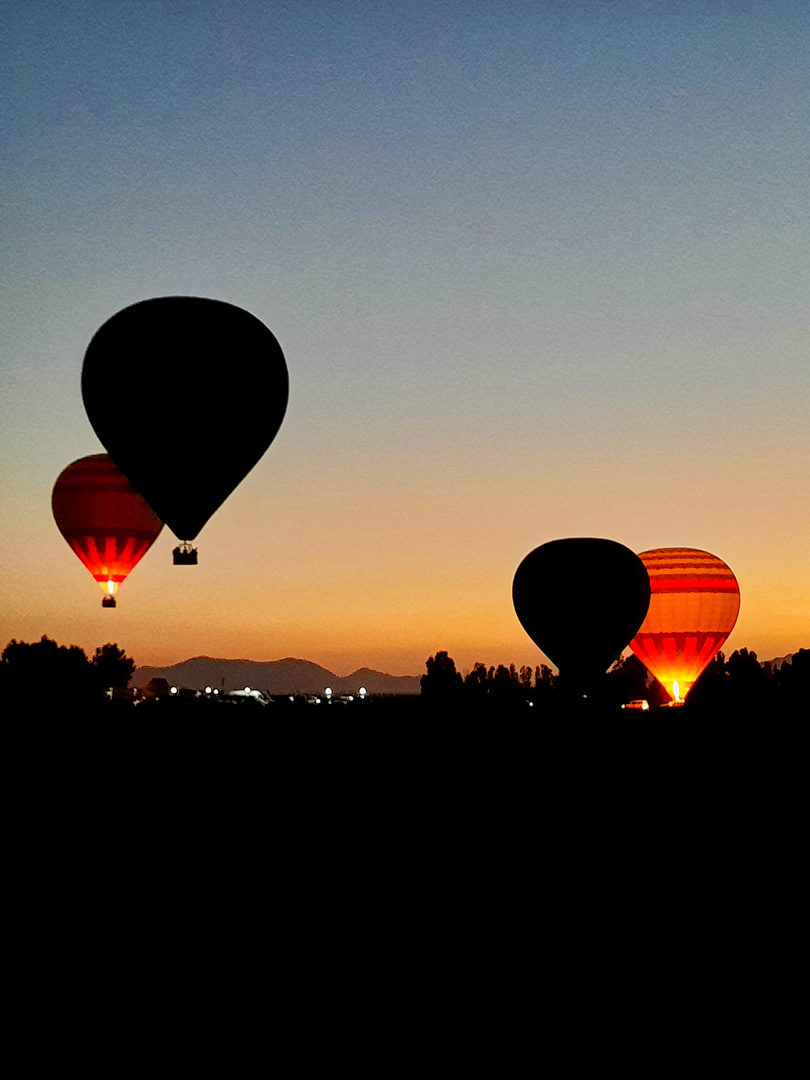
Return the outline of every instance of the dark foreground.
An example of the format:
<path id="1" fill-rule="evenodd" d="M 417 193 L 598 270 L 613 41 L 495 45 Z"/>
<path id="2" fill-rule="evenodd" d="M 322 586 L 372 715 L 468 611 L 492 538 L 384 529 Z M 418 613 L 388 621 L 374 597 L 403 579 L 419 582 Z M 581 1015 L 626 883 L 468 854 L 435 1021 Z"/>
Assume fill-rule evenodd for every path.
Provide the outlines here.
<path id="1" fill-rule="evenodd" d="M 664 708 L 639 711 L 577 705 L 540 709 L 526 705 L 462 710 L 409 695 L 318 706 L 296 702 L 216 704 L 209 701 L 169 699 L 139 703 L 108 701 L 75 711 L 18 704 L 4 725 L 7 756 L 58 787 L 72 788 L 81 774 L 103 784 L 132 779 L 177 786 L 209 782 L 211 793 L 244 782 L 256 795 L 283 790 L 299 781 L 306 788 L 318 777 L 324 788 L 346 797 L 348 787 L 370 783 L 425 783 L 429 777 L 450 787 L 475 774 L 488 789 L 513 785 L 528 795 L 543 784 L 557 784 L 556 769 L 590 772 L 598 786 L 609 785 L 613 777 L 636 769 L 648 777 L 669 775 L 678 770 L 714 769 L 719 783 L 732 770 L 790 769 L 800 751 L 800 739 L 807 717 L 800 708 Z"/>
<path id="2" fill-rule="evenodd" d="M 686 710 L 541 717 L 533 709 L 456 713 L 412 699 L 365 701 L 362 709 L 195 708 L 195 702 L 102 708 L 80 715 L 61 708 L 43 716 L 19 710 L 3 726 L 8 817 L 6 867 L 27 954 L 26 978 L 47 983 L 61 1004 L 76 993 L 73 972 L 90 968 L 111 1008 L 120 1011 L 119 982 L 133 978 L 174 1017 L 178 988 L 191 981 L 211 1005 L 249 986 L 248 1011 L 262 1009 L 256 1030 L 265 1031 L 266 988 L 311 1021 L 341 1002 L 398 1015 L 433 1010 L 444 1028 L 449 1001 L 486 1027 L 499 1001 L 534 1040 L 539 1009 L 547 1031 L 557 1030 L 557 1011 L 575 1018 L 574 1045 L 592 992 L 597 1016 L 613 1001 L 626 1013 L 630 999 L 616 978 L 630 978 L 638 996 L 662 1014 L 662 986 L 678 993 L 672 1021 L 680 1030 L 683 1002 L 692 1014 L 702 993 L 714 1026 L 718 971 L 747 988 L 763 952 L 794 957 L 790 917 L 804 845 L 804 743 L 797 715 L 699 716 Z M 637 1039 L 638 1004 L 632 1004 L 633 1022 L 627 1045 Z"/>

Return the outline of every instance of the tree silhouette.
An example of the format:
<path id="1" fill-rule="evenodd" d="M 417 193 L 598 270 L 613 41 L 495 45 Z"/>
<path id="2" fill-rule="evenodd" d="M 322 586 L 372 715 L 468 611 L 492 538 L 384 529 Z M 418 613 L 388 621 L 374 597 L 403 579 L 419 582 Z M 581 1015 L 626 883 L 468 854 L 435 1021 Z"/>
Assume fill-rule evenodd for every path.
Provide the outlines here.
<path id="1" fill-rule="evenodd" d="M 788 712 L 795 712 L 798 716 L 802 704 L 806 712 L 806 703 L 810 690 L 810 649 L 800 649 L 793 656 L 791 662 L 783 663 L 774 676 L 774 682 L 778 690 L 781 701 Z"/>
<path id="2" fill-rule="evenodd" d="M 0 683 L 4 695 L 16 703 L 31 701 L 55 703 L 62 700 L 83 703 L 96 701 L 99 697 L 95 672 L 84 651 L 78 646 L 61 646 L 44 634 L 40 641 L 33 643 L 11 640 L 0 657 Z"/>
<path id="3" fill-rule="evenodd" d="M 490 683 L 490 694 L 494 701 L 503 705 L 514 703 L 524 700 L 518 675 L 514 663 L 507 667 L 501 663 L 496 669 Z"/>
<path id="4" fill-rule="evenodd" d="M 162 677 L 153 677 L 141 688 L 141 695 L 143 699 L 156 699 L 169 696 L 170 691 L 169 681 Z"/>
<path id="5" fill-rule="evenodd" d="M 464 679 L 464 686 L 465 694 L 470 704 L 479 705 L 486 701 L 488 690 L 488 678 L 486 665 L 481 662 L 476 662 L 471 670 Z"/>
<path id="6" fill-rule="evenodd" d="M 438 651 L 435 656 L 429 657 L 426 663 L 426 674 L 421 677 L 420 681 L 421 693 L 425 700 L 436 702 L 444 702 L 457 699 L 460 695 L 462 687 L 462 676 L 456 670 L 454 661 L 446 651 Z"/>
<path id="7" fill-rule="evenodd" d="M 686 699 L 687 706 L 693 711 L 697 710 L 707 712 L 721 708 L 728 697 L 728 673 L 726 669 L 726 659 L 723 651 L 718 651 L 695 682 Z"/>
<path id="8" fill-rule="evenodd" d="M 114 643 L 107 643 L 104 645 L 96 648 L 92 661 L 97 673 L 100 686 L 104 688 L 122 688 L 127 687 L 135 668 L 135 661 L 126 655 L 123 650 Z"/>
<path id="9" fill-rule="evenodd" d="M 731 654 L 726 667 L 729 677 L 728 699 L 736 711 L 759 712 L 771 703 L 773 690 L 766 671 L 758 661 L 756 653 L 744 648 Z"/>

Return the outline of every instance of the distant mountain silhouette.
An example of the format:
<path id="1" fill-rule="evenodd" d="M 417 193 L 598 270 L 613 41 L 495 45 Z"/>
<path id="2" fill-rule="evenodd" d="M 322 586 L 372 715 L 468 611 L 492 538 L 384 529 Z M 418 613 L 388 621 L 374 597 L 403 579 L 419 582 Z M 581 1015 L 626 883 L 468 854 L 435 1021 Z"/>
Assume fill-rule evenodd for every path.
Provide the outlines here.
<path id="1" fill-rule="evenodd" d="M 164 678 L 172 685 L 201 690 L 208 686 L 229 691 L 249 686 L 272 695 L 289 694 L 321 694 L 328 685 L 335 694 L 356 694 L 362 685 L 371 694 L 418 694 L 420 690 L 420 676 L 395 676 L 363 667 L 343 678 L 310 661 L 294 658 L 263 662 L 240 659 L 235 660 L 203 656 L 192 658 L 168 667 L 140 667 L 135 670 L 130 685 L 140 688 L 154 678 Z"/>
<path id="2" fill-rule="evenodd" d="M 770 664 L 773 670 L 777 670 L 781 669 L 782 665 L 786 663 L 792 663 L 793 657 L 796 654 L 789 654 L 783 657 L 779 657 L 769 661 L 762 661 L 763 666 L 766 664 Z"/>

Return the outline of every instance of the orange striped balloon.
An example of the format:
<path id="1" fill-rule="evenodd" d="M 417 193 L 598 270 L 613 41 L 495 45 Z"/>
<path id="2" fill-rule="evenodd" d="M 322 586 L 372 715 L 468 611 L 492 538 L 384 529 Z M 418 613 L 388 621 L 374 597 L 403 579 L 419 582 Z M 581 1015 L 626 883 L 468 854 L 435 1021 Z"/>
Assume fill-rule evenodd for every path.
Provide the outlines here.
<path id="1" fill-rule="evenodd" d="M 720 559 L 705 551 L 688 548 L 666 548 L 642 552 L 639 556 L 650 575 L 651 599 L 647 615 L 630 647 L 676 701 L 684 700 L 695 681 L 721 647 L 736 623 L 740 605 L 739 585 L 731 569 Z"/>
<path id="2" fill-rule="evenodd" d="M 78 557 L 110 598 L 156 539 L 164 525 L 107 454 L 95 454 L 75 461 L 61 473 L 54 486 L 52 494 L 52 510 L 58 528 Z M 114 601 L 108 600 L 106 606 L 114 606 Z"/>

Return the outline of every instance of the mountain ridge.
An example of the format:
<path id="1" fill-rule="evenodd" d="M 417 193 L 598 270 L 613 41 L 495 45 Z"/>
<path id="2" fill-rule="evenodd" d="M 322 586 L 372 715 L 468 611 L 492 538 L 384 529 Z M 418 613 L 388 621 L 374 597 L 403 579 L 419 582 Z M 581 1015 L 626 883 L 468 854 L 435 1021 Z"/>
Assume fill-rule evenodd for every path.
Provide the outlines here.
<path id="1" fill-rule="evenodd" d="M 370 694 L 418 694 L 420 690 L 420 676 L 396 676 L 364 666 L 345 676 L 340 676 L 318 664 L 301 658 L 291 657 L 270 661 L 257 661 L 244 658 L 234 659 L 198 656 L 165 667 L 143 666 L 136 668 L 131 681 L 132 687 L 141 687 L 154 678 L 165 678 L 170 684 L 200 690 L 209 685 L 227 691 L 250 686 L 270 694 L 305 694 L 322 693 L 328 685 L 337 694 L 356 693 L 362 685 Z"/>
<path id="2" fill-rule="evenodd" d="M 762 666 L 769 665 L 776 670 L 781 669 L 782 665 L 786 663 L 791 664 L 795 653 L 789 653 L 784 656 L 775 658 L 767 661 L 761 661 Z"/>

